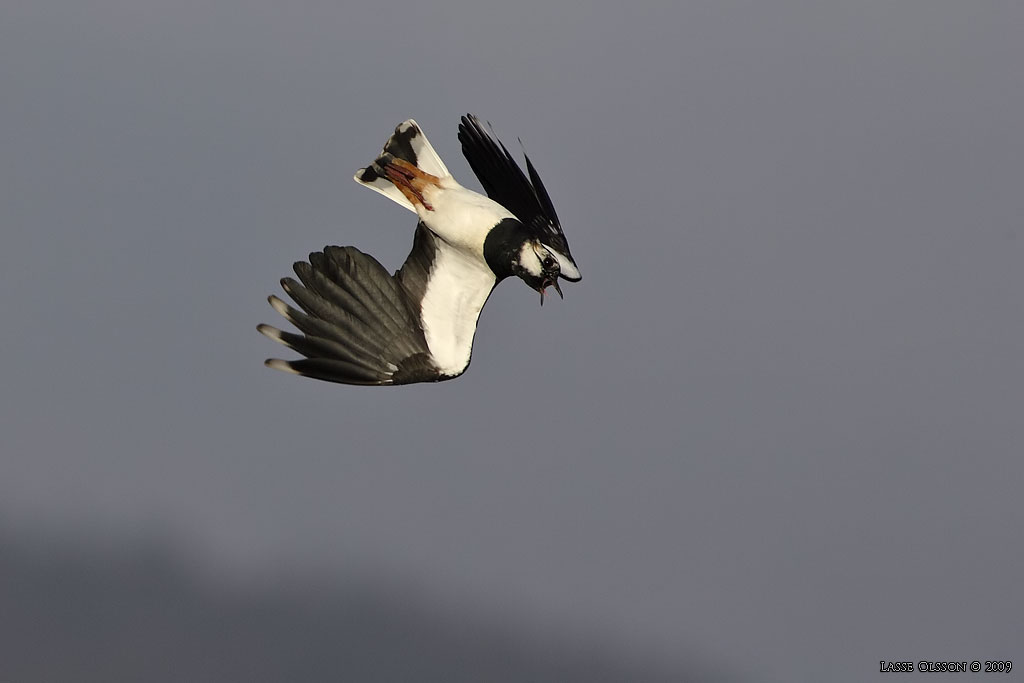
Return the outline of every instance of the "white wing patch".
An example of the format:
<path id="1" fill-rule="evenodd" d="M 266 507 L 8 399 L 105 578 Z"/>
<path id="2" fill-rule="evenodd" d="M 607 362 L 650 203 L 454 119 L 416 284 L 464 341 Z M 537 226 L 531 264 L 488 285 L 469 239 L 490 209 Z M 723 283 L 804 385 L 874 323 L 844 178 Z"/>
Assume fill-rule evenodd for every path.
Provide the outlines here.
<path id="1" fill-rule="evenodd" d="M 484 262 L 448 244 L 441 239 L 436 239 L 437 249 L 421 304 L 421 319 L 427 343 L 434 361 L 445 375 L 459 375 L 469 364 L 479 315 L 495 284 L 495 277 Z"/>

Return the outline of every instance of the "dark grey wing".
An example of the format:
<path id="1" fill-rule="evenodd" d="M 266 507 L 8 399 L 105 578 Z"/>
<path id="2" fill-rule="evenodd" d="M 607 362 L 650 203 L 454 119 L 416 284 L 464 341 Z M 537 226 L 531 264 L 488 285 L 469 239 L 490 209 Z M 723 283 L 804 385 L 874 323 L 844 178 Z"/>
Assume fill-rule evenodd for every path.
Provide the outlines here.
<path id="1" fill-rule="evenodd" d="M 477 117 L 469 114 L 461 118 L 458 137 L 462 145 L 463 153 L 488 196 L 514 214 L 541 243 L 555 250 L 569 262 L 562 264 L 564 273 L 568 279 L 577 280 L 578 270 L 574 261 L 556 213 L 545 187 L 528 156 L 524 155 L 529 176 L 525 174 L 504 145 L 483 126 Z"/>
<path id="2" fill-rule="evenodd" d="M 395 278 L 405 293 L 408 301 L 415 310 L 419 310 L 425 293 L 430 274 L 437 252 L 436 239 L 430 231 L 423 223 L 419 222 L 415 231 L 413 247 L 401 269 L 395 274 Z"/>
<path id="3" fill-rule="evenodd" d="M 294 308 L 275 296 L 270 297 L 270 304 L 302 333 L 285 332 L 267 325 L 259 325 L 260 332 L 302 354 L 305 359 L 290 361 L 271 359 L 265 363 L 270 367 L 321 380 L 358 385 L 386 385 L 445 380 L 431 357 L 419 318 L 413 273 L 429 272 L 430 244 L 423 243 L 418 230 L 412 253 L 400 272 L 393 277 L 372 257 L 352 247 L 329 247 L 309 255 L 309 262 L 295 262 L 294 269 L 299 279 L 283 278 L 280 284 L 301 310 Z"/>
<path id="4" fill-rule="evenodd" d="M 463 153 L 488 196 L 509 210 L 526 225 L 538 216 L 558 224 L 558 220 L 549 201 L 543 203 L 535 188 L 503 144 L 488 132 L 475 116 L 468 114 L 461 118 L 458 136 Z"/>

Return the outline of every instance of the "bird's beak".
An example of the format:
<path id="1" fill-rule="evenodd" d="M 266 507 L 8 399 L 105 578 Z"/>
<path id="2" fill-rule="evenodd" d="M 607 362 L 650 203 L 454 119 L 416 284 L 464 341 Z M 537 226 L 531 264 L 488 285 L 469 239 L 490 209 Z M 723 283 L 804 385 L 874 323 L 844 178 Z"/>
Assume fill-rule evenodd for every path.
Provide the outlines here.
<path id="1" fill-rule="evenodd" d="M 538 289 L 540 293 L 540 303 L 542 307 L 544 302 L 545 291 L 548 286 L 553 286 L 558 294 L 560 298 L 564 300 L 564 296 L 559 286 L 557 275 L 554 279 L 545 281 Z"/>

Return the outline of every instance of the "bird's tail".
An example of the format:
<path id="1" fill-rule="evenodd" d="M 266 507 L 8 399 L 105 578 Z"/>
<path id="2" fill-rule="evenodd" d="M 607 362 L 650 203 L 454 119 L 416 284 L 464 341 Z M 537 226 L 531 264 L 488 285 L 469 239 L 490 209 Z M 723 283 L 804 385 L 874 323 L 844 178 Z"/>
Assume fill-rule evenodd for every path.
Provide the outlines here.
<path id="1" fill-rule="evenodd" d="M 397 126 L 394 133 L 385 144 L 380 155 L 368 166 L 359 170 L 355 175 L 356 181 L 384 195 L 411 211 L 416 212 L 408 191 L 402 191 L 403 182 L 396 183 L 394 176 L 396 166 L 400 169 L 399 173 L 409 176 L 407 164 L 427 175 L 442 178 L 450 175 L 445 165 L 432 147 L 423 131 L 414 120 L 410 119 Z M 399 160 L 397 166 L 394 160 Z M 393 170 L 388 172 L 389 167 Z"/>

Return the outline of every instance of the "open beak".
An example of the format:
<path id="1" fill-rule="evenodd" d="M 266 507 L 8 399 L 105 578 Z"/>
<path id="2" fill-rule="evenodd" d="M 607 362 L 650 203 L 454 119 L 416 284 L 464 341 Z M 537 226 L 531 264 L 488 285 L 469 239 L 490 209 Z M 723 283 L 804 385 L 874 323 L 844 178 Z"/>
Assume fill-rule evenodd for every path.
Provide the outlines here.
<path id="1" fill-rule="evenodd" d="M 553 286 L 558 294 L 560 298 L 564 300 L 564 296 L 558 283 L 557 275 L 554 279 L 544 281 L 538 290 L 540 293 L 540 303 L 543 307 L 545 293 L 545 289 L 549 286 Z"/>

